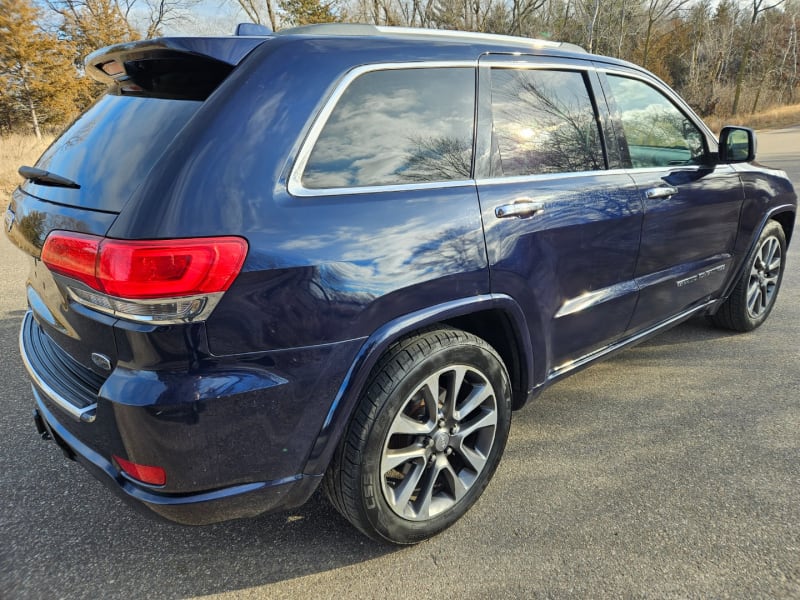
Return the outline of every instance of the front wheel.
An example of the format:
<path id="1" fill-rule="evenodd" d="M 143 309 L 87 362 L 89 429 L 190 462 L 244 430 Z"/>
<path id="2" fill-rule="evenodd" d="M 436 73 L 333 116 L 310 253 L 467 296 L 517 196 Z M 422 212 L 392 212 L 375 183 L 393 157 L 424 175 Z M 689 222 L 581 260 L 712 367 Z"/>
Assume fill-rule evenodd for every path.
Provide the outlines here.
<path id="1" fill-rule="evenodd" d="M 465 514 L 482 493 L 497 467 L 510 430 L 511 396 L 508 374 L 499 356 L 485 341 L 461 330 L 441 328 L 425 331 L 394 344 L 376 366 L 349 427 L 326 475 L 324 488 L 335 507 L 361 531 L 374 538 L 400 544 L 416 543 L 439 533 Z"/>
<path id="2" fill-rule="evenodd" d="M 785 265 L 786 241 L 782 227 L 775 221 L 769 220 L 759 236 L 754 254 L 750 258 L 740 278 L 730 296 L 711 319 L 714 324 L 721 327 L 738 331 L 750 331 L 761 325 L 766 319 L 774 306 L 782 280 Z"/>

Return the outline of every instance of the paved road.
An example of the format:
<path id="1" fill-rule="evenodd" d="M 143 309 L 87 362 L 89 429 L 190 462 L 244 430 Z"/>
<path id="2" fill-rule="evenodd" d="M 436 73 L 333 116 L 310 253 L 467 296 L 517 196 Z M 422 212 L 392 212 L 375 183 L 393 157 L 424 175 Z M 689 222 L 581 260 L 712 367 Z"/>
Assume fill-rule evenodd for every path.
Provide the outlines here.
<path id="1" fill-rule="evenodd" d="M 482 499 L 461 522 L 432 541 L 404 550 L 374 544 L 351 529 L 319 496 L 296 512 L 202 528 L 185 528 L 154 523 L 129 510 L 77 465 L 64 460 L 55 446 L 37 440 L 30 422 L 31 395 L 17 357 L 16 334 L 24 303 L 20 256 L 0 237 L 0 598 L 183 598 L 209 595 L 222 598 L 399 598 L 730 597 L 800 598 L 800 355 L 800 251 L 794 247 L 778 304 L 766 326 L 749 335 L 733 335 L 708 328 L 702 320 L 691 322 L 554 386 L 534 404 L 516 414 L 504 460 Z M 800 146 L 800 129 L 761 135 L 761 160 L 790 170 L 796 183 L 800 183 L 796 149 Z"/>

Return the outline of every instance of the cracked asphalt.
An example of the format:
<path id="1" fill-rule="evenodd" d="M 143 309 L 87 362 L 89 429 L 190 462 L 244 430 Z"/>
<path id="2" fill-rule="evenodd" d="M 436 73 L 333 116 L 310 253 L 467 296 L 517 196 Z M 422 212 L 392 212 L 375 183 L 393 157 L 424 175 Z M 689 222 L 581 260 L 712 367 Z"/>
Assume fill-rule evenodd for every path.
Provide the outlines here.
<path id="1" fill-rule="evenodd" d="M 713 329 L 696 319 L 557 384 L 513 418 L 511 437 L 497 474 L 477 505 L 454 527 L 427 543 L 400 549 L 373 543 L 356 532 L 318 495 L 298 511 L 200 528 L 187 528 L 150 521 L 125 506 L 78 465 L 64 460 L 56 446 L 37 439 L 31 420 L 32 396 L 17 353 L 17 330 L 25 306 L 23 257 L 0 235 L 0 593 L 0 598 L 430 598 L 800 598 L 800 251 L 795 240 L 777 306 L 763 328 L 743 336 Z M 800 185 L 800 128 L 759 134 L 761 162 L 787 170 Z"/>

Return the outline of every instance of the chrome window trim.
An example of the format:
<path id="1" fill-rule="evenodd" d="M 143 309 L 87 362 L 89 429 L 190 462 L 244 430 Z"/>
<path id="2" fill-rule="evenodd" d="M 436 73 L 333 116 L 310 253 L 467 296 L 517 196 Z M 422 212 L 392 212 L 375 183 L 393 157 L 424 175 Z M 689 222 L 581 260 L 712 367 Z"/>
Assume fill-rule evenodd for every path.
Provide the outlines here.
<path id="1" fill-rule="evenodd" d="M 505 184 L 511 184 L 533 182 L 556 180 L 563 179 L 627 174 L 631 169 L 602 169 L 598 170 L 572 172 L 544 173 L 504 177 L 498 177 L 484 178 L 476 180 L 477 185 L 482 186 Z"/>
<path id="2" fill-rule="evenodd" d="M 669 170 L 670 172 L 679 171 L 699 171 L 704 165 L 690 164 L 685 165 L 667 165 L 660 167 L 646 166 L 648 167 L 634 167 L 623 169 L 627 172 L 637 174 L 646 174 L 650 173 L 657 174 L 663 174 L 665 170 Z"/>
<path id="3" fill-rule="evenodd" d="M 704 133 L 713 140 L 717 141 L 716 137 L 710 129 L 704 122 L 684 100 L 666 84 L 658 78 L 654 76 L 650 76 L 633 70 L 629 71 L 611 65 L 607 66 L 595 66 L 597 72 L 607 74 L 636 79 L 655 88 L 667 97 L 678 110 L 683 113 Z"/>
<path id="4" fill-rule="evenodd" d="M 491 54 L 482 56 L 479 62 L 479 67 L 533 70 L 545 69 L 550 70 L 595 72 L 598 68 L 592 64 L 579 62 L 587 59 L 566 59 L 557 61 L 545 59 L 541 60 L 535 55 L 522 54 L 502 55 L 507 56 L 508 60 L 500 60 L 497 54 Z M 484 58 L 487 56 L 491 58 Z"/>
<path id="5" fill-rule="evenodd" d="M 663 174 L 665 170 L 674 171 L 697 171 L 706 167 L 702 165 L 691 164 L 687 165 L 673 165 L 662 167 L 618 168 L 588 171 L 547 173 L 507 177 L 496 177 L 476 179 L 475 183 L 480 186 L 495 185 L 509 183 L 511 184 L 586 177 L 632 174 Z M 729 165 L 718 165 L 723 167 Z"/>
<path id="6" fill-rule="evenodd" d="M 478 68 L 478 59 L 467 61 L 424 61 L 393 63 L 378 63 L 359 66 L 347 72 L 338 84 L 315 119 L 302 144 L 288 177 L 287 186 L 289 194 L 298 197 L 313 197 L 429 189 L 447 187 L 456 187 L 475 184 L 473 180 L 447 180 L 439 182 L 429 182 L 351 187 L 321 188 L 317 189 L 307 188 L 302 184 L 302 177 L 313 149 L 330 116 L 344 93 L 354 80 L 368 72 L 409 69 L 448 68 Z"/>
<path id="7" fill-rule="evenodd" d="M 541 60 L 535 55 L 516 54 L 512 55 L 502 55 L 506 60 L 501 59 L 496 55 L 484 55 L 479 60 L 480 69 L 487 68 L 490 72 L 494 69 L 539 70 L 576 72 L 589 77 L 598 71 L 597 67 L 586 58 L 555 60 Z M 550 173 L 539 173 L 527 175 L 503 176 L 481 178 L 475 182 L 480 185 L 495 185 L 501 183 L 524 183 L 530 181 L 545 181 L 551 179 L 590 176 L 622 171 L 622 169 L 613 169 L 604 168 L 587 171 Z M 601 119 L 600 101 L 597 97 L 595 89 L 590 81 L 586 81 L 586 90 L 592 106 L 599 135 L 603 138 L 606 137 Z M 603 153 L 604 164 L 609 165 L 607 142 L 600 142 L 604 146 Z"/>

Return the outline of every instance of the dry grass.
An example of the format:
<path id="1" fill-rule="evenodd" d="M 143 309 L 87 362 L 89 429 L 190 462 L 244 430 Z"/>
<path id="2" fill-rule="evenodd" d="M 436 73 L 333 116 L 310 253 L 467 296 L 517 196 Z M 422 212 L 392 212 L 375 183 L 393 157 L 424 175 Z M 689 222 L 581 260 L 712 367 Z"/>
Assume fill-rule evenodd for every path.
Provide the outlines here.
<path id="1" fill-rule="evenodd" d="M 33 135 L 11 134 L 7 135 L 0 135 L 0 205 L 4 206 L 8 203 L 11 193 L 22 180 L 16 171 L 20 165 L 33 165 L 42 153 L 53 140 L 53 136 L 45 136 L 39 141 Z"/>
<path id="2" fill-rule="evenodd" d="M 707 125 L 715 132 L 719 132 L 722 126 L 727 125 L 739 125 L 753 128 L 754 129 L 777 129 L 800 124 L 800 104 L 795 104 L 769 109 L 762 112 L 750 114 L 741 114 L 734 117 L 725 115 L 719 116 L 711 116 L 704 119 Z"/>

